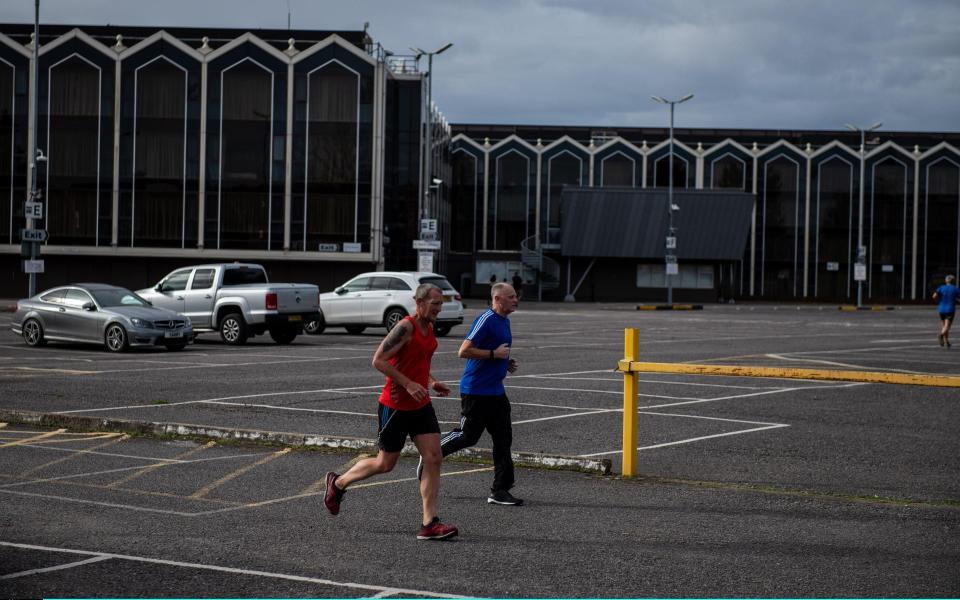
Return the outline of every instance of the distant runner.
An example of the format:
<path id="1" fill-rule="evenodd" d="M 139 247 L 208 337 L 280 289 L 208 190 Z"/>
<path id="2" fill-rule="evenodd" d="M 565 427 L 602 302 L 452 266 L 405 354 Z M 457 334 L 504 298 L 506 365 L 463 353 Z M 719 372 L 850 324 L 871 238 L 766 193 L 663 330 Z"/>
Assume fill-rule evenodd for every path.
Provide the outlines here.
<path id="1" fill-rule="evenodd" d="M 955 285 L 953 285 L 954 275 L 947 275 L 945 278 L 945 284 L 941 286 L 933 293 L 933 300 L 939 300 L 938 311 L 941 322 L 941 331 L 938 337 L 940 346 L 951 347 L 949 336 L 950 329 L 955 316 L 957 300 L 960 293 Z"/>

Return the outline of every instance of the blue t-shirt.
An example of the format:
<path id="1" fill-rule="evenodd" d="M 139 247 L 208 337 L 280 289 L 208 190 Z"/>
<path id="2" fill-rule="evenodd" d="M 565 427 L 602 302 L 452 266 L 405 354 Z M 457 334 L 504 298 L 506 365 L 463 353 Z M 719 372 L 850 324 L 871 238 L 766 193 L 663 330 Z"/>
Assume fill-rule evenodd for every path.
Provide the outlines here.
<path id="1" fill-rule="evenodd" d="M 951 284 L 944 284 L 938 288 L 936 292 L 940 300 L 938 308 L 939 313 L 946 314 L 950 314 L 955 312 L 955 307 L 960 289 Z"/>
<path id="2" fill-rule="evenodd" d="M 460 381 L 460 394 L 465 394 L 499 396 L 504 394 L 503 380 L 507 373 L 509 359 L 468 359 L 463 376 Z M 512 338 L 509 319 L 501 316 L 491 309 L 487 309 L 475 319 L 466 338 L 472 342 L 473 347 L 485 350 L 495 350 L 502 344 L 512 344 Z"/>

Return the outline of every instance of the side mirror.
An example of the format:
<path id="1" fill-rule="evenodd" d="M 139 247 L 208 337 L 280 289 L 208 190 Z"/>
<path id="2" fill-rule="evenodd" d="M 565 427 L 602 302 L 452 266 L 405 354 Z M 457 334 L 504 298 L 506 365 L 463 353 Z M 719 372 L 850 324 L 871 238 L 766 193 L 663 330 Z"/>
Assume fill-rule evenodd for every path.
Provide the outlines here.
<path id="1" fill-rule="evenodd" d="M 341 295 L 345 294 L 347 291 L 347 289 L 343 287 L 339 287 L 334 290 L 335 294 Z"/>
<path id="2" fill-rule="evenodd" d="M 161 283 L 163 282 L 159 283 L 155 286 L 154 290 L 158 292 L 162 292 L 163 284 Z"/>
<path id="3" fill-rule="evenodd" d="M 96 305 L 92 302 L 87 302 L 83 304 L 81 308 L 86 311 L 95 311 L 96 309 Z"/>

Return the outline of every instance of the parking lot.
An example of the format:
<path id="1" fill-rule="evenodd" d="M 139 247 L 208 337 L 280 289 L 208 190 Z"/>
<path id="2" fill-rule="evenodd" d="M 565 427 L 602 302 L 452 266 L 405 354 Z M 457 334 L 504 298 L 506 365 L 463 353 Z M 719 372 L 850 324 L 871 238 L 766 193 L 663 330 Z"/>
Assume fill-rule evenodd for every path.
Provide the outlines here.
<path id="1" fill-rule="evenodd" d="M 15 595 L 603 596 L 890 595 L 956 596 L 960 591 L 956 538 L 960 519 L 960 443 L 955 432 L 960 412 L 957 389 L 826 381 L 641 374 L 638 478 L 522 469 L 514 493 L 528 501 L 523 508 L 490 507 L 484 502 L 491 475 L 489 465 L 448 460 L 441 489 L 441 514 L 463 532 L 454 543 L 417 543 L 418 500 L 411 458 L 402 460 L 397 471 L 350 490 L 340 517 L 327 516 L 320 501 L 322 474 L 348 466 L 356 452 L 313 452 L 279 446 L 239 445 L 9 424 L 0 429 L 0 564 L 0 592 Z M 639 327 L 641 360 L 960 375 L 960 351 L 939 348 L 933 308 L 845 313 L 832 306 L 719 306 L 696 312 L 638 312 L 629 305 L 523 304 L 511 318 L 518 372 L 506 381 L 513 408 L 514 450 L 528 453 L 611 459 L 620 472 L 623 376 L 613 370 L 623 354 L 623 329 Z M 62 345 L 28 348 L 9 331 L 9 314 L 0 314 L 0 410 L 70 414 L 109 419 L 370 439 L 376 435 L 375 403 L 383 378 L 369 364 L 383 330 L 353 336 L 335 328 L 281 347 L 260 336 L 242 347 L 226 347 L 214 336 L 203 337 L 182 352 L 140 351 L 114 355 L 93 346 Z M 466 325 L 441 338 L 432 373 L 455 385 L 463 366 L 455 354 Z M 451 397 L 434 399 L 443 430 L 460 420 L 456 386 Z M 468 322 L 480 311 L 475 300 L 467 311 Z"/>

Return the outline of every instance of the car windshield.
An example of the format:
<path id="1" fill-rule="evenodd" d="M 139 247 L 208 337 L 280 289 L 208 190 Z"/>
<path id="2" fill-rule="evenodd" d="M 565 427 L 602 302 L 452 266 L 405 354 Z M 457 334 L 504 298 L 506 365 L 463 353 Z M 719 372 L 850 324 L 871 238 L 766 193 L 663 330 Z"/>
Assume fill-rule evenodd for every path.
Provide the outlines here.
<path id="1" fill-rule="evenodd" d="M 443 291 L 456 291 L 446 278 L 442 277 L 423 277 L 419 280 L 421 284 L 428 283 L 435 285 Z"/>
<path id="2" fill-rule="evenodd" d="M 90 290 L 97 303 L 103 308 L 121 306 L 149 306 L 149 303 L 130 290 L 122 288 L 111 288 L 107 289 Z"/>

